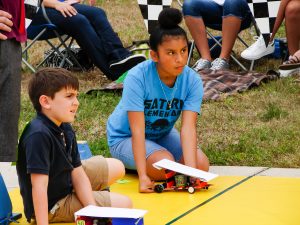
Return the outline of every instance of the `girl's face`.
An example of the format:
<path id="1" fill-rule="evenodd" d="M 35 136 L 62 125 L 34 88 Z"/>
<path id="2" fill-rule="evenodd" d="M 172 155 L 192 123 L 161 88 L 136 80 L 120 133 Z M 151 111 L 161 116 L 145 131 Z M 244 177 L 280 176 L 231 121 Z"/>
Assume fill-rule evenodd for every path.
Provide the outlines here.
<path id="1" fill-rule="evenodd" d="M 187 62 L 188 56 L 188 47 L 187 40 L 182 36 L 169 36 L 165 37 L 163 42 L 158 46 L 158 48 L 157 52 L 153 51 L 150 52 L 151 54 L 152 59 L 157 63 L 157 67 L 158 73 L 159 74 L 161 78 L 169 78 L 173 77 L 175 78 L 180 74 L 181 74 Z"/>

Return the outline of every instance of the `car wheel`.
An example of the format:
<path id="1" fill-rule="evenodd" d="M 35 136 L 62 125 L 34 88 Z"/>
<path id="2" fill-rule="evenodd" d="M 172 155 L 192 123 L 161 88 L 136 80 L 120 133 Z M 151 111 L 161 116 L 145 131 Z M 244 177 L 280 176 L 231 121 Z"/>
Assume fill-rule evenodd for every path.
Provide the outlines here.
<path id="1" fill-rule="evenodd" d="M 191 194 L 193 194 L 195 192 L 195 188 L 191 186 L 191 187 L 188 188 L 188 192 Z"/>
<path id="2" fill-rule="evenodd" d="M 154 190 L 156 193 L 160 193 L 163 192 L 164 188 L 165 187 L 161 184 L 157 184 L 156 186 L 155 184 Z"/>

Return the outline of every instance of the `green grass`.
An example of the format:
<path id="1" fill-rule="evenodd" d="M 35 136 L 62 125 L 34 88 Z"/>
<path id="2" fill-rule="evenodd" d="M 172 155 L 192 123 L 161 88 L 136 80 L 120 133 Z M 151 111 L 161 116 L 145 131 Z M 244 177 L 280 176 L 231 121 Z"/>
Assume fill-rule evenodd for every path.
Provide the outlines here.
<path id="1" fill-rule="evenodd" d="M 235 165 L 281 167 L 300 167 L 300 85 L 299 77 L 280 79 L 270 82 L 240 94 L 224 98 L 219 101 L 211 101 L 203 103 L 201 115 L 197 121 L 198 135 L 198 145 L 208 156 L 212 165 Z M 121 95 L 117 93 L 100 92 L 92 96 L 83 94 L 87 89 L 98 87 L 108 82 L 99 70 L 90 72 L 76 73 L 80 81 L 81 93 L 79 97 L 80 105 L 76 120 L 73 125 L 77 135 L 77 140 L 87 140 L 93 153 L 109 156 L 106 138 L 106 122 L 109 116 L 119 102 Z M 113 1 L 102 0 L 97 3 L 106 10 L 109 19 L 125 45 L 130 45 L 132 40 L 146 39 L 147 35 L 136 1 L 123 0 Z M 35 115 L 26 92 L 26 86 L 31 75 L 27 70 L 23 73 L 22 86 L 22 100 L 19 130 L 19 135 L 26 124 Z M 255 70 L 265 72 L 271 69 L 276 69 L 281 62 L 273 59 L 263 59 L 256 62 Z M 246 31 L 242 31 L 242 36 L 251 43 L 251 35 Z M 234 47 L 238 54 L 244 49 L 238 42 Z M 44 50 L 43 44 L 39 49 L 34 50 L 33 54 L 42 55 L 38 50 Z M 280 28 L 279 37 L 284 37 L 284 28 Z M 180 127 L 180 120 L 175 126 Z"/>

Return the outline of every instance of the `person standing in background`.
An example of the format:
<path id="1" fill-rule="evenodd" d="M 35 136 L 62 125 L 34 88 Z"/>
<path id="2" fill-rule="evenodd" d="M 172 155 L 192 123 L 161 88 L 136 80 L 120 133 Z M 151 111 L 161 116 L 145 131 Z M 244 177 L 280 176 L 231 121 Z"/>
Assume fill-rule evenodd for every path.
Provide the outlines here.
<path id="1" fill-rule="evenodd" d="M 20 100 L 21 78 L 21 44 L 19 43 L 26 41 L 25 16 L 24 0 L 0 0 L 0 162 L 11 162 L 16 160 L 16 152 L 18 136 L 18 122 L 20 110 Z"/>

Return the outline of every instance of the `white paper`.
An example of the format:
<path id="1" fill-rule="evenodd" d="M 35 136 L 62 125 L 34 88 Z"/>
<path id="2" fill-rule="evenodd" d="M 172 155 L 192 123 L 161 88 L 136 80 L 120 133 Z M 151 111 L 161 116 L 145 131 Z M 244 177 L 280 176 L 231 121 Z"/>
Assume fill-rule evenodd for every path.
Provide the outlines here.
<path id="1" fill-rule="evenodd" d="M 147 210 L 135 209 L 122 208 L 106 207 L 101 207 L 90 205 L 76 212 L 75 213 L 75 218 L 78 216 L 98 217 L 111 218 L 135 218 L 135 219 L 143 217 L 147 212 Z"/>
<path id="2" fill-rule="evenodd" d="M 178 163 L 171 161 L 167 159 L 163 159 L 153 164 L 154 167 L 158 169 L 166 169 L 170 170 L 189 176 L 193 177 L 198 178 L 203 181 L 205 181 L 207 182 L 217 177 L 218 175 L 213 173 L 207 172 L 197 169 Z"/>
<path id="3" fill-rule="evenodd" d="M 222 6 L 224 5 L 225 0 L 212 0 L 215 2 L 219 5 Z"/>

